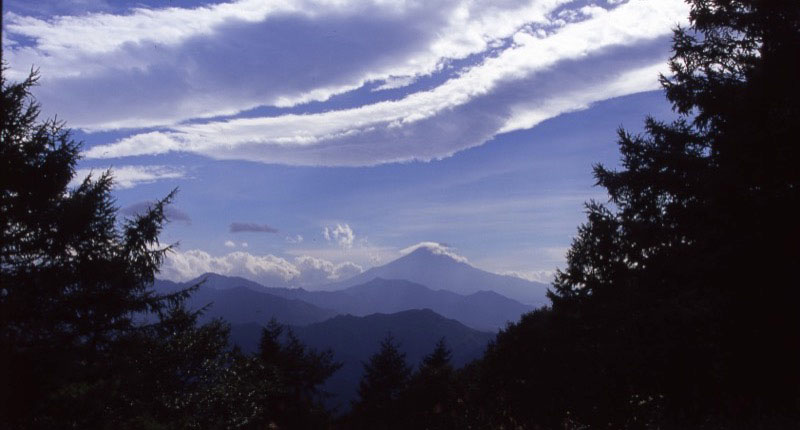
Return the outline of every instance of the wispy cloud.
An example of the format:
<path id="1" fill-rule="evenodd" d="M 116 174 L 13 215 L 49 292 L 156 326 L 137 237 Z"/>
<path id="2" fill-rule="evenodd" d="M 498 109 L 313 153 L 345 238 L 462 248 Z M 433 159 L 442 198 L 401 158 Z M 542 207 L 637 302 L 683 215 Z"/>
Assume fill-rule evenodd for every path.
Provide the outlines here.
<path id="1" fill-rule="evenodd" d="M 535 282 L 546 283 L 550 283 L 554 280 L 555 272 L 554 270 L 540 270 L 536 271 L 510 271 L 502 272 L 501 274 L 509 276 L 513 276 L 518 278 L 527 280 Z"/>
<path id="2" fill-rule="evenodd" d="M 110 144 L 91 148 L 86 155 L 91 158 L 117 157 L 174 152 L 192 152 L 220 159 L 234 159 L 304 165 L 371 165 L 389 162 L 443 158 L 464 149 L 482 144 L 497 134 L 530 127 L 562 113 L 585 108 L 596 101 L 657 88 L 658 73 L 667 69 L 663 65 L 667 53 L 660 38 L 667 38 L 673 25 L 682 19 L 686 8 L 671 1 L 632 0 L 612 10 L 599 9 L 581 21 L 566 23 L 552 32 L 543 34 L 526 27 L 514 34 L 510 47 L 459 72 L 457 76 L 430 90 L 412 93 L 398 100 L 388 100 L 353 108 L 310 114 L 290 114 L 266 117 L 245 118 L 177 126 L 168 130 L 135 135 Z"/>
<path id="3" fill-rule="evenodd" d="M 308 241 L 303 242 L 310 246 L 288 250 L 287 253 L 296 257 L 309 256 L 324 260 L 331 261 L 337 264 L 352 262 L 362 267 L 370 267 L 386 263 L 401 256 L 397 248 L 390 246 L 381 246 L 373 245 L 360 241 L 351 248 L 347 249 L 339 247 L 335 248 L 327 247 L 315 247 Z"/>
<path id="4" fill-rule="evenodd" d="M 13 73 L 22 77 L 33 63 L 41 67 L 44 78 L 36 96 L 56 112 L 68 112 L 71 125 L 91 129 L 163 126 L 160 130 L 136 133 L 112 143 L 91 148 L 85 154 L 92 159 L 188 152 L 219 159 L 236 159 L 298 165 L 366 165 L 446 157 L 467 148 L 483 144 L 497 134 L 529 127 L 560 114 L 583 108 L 604 99 L 657 88 L 657 72 L 665 70 L 666 47 L 673 25 L 686 21 L 687 7 L 682 0 L 635 0 L 591 5 L 565 0 L 544 0 L 516 3 L 446 1 L 442 2 L 318 1 L 291 2 L 243 0 L 195 8 L 136 9 L 125 15 L 93 14 L 45 20 L 8 14 L 7 29 Z M 363 105 L 307 110 L 304 103 L 329 100 L 333 96 L 365 88 L 385 90 L 403 87 L 403 95 L 366 97 Z M 267 116 L 205 121 L 201 119 L 236 114 L 263 106 L 290 108 Z M 417 84 L 425 76 L 434 76 L 439 85 Z M 302 55 L 297 55 L 296 41 L 303 43 Z M 106 97 L 112 88 L 116 97 Z"/>
<path id="5" fill-rule="evenodd" d="M 279 231 L 277 229 L 266 224 L 249 223 L 241 222 L 234 222 L 229 225 L 229 230 L 231 233 L 248 232 L 272 233 L 276 233 Z"/>
<path id="6" fill-rule="evenodd" d="M 400 255 L 406 255 L 415 251 L 421 248 L 426 249 L 434 254 L 447 256 L 458 262 L 468 263 L 467 258 L 457 253 L 455 249 L 447 245 L 436 242 L 422 242 L 400 250 Z"/>
<path id="7" fill-rule="evenodd" d="M 162 180 L 171 179 L 180 179 L 186 177 L 186 171 L 181 167 L 158 165 L 127 165 L 104 168 L 92 168 L 78 169 L 70 184 L 72 186 L 76 186 L 82 182 L 87 176 L 91 175 L 96 178 L 105 171 L 110 169 L 112 173 L 114 187 L 118 189 L 125 189 L 132 188 L 138 185 L 151 183 Z"/>
<path id="8" fill-rule="evenodd" d="M 533 1 L 499 6 L 493 1 L 392 2 L 361 0 L 331 1 L 322 0 L 280 1 L 243 0 L 194 8 L 133 9 L 125 15 L 101 13 L 43 19 L 7 14 L 7 30 L 14 74 L 20 78 L 33 63 L 40 67 L 52 84 L 39 93 L 47 105 L 65 103 L 58 95 L 83 90 L 92 93 L 103 87 L 130 88 L 118 91 L 114 103 L 97 100 L 105 106 L 90 113 L 78 108 L 70 120 L 81 127 L 106 128 L 164 125 L 191 118 L 231 114 L 262 105 L 290 106 L 311 101 L 321 101 L 372 82 L 383 82 L 388 87 L 401 80 L 437 72 L 448 62 L 483 52 L 527 24 L 547 21 L 546 15 L 567 0 Z M 158 100 L 149 110 L 133 109 L 131 105 L 142 107 L 142 91 Z M 296 56 L 297 47 L 285 42 L 300 39 L 307 55 Z M 234 52 L 238 61 L 222 61 Z M 235 73 L 236 80 L 219 79 Z"/>
<path id="9" fill-rule="evenodd" d="M 285 239 L 287 243 L 295 244 L 299 244 L 303 242 L 304 241 L 304 237 L 298 234 L 294 236 L 286 236 Z"/>
<path id="10" fill-rule="evenodd" d="M 291 287 L 319 285 L 348 278 L 362 272 L 364 268 L 352 262 L 333 263 L 323 259 L 304 255 L 298 256 L 290 260 L 273 255 L 257 255 L 241 251 L 236 251 L 218 257 L 200 250 L 176 251 L 168 254 L 158 277 L 176 281 L 187 281 L 208 272 L 247 278 L 271 287 Z"/>

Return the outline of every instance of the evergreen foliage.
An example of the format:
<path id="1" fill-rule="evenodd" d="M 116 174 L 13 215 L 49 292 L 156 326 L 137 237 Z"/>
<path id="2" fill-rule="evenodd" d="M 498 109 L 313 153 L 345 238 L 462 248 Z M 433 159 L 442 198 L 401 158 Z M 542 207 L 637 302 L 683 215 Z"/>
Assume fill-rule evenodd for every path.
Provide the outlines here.
<path id="1" fill-rule="evenodd" d="M 800 313 L 795 269 L 800 266 L 800 226 L 793 208 L 800 207 L 800 84 L 800 4 L 795 0 L 691 0 L 691 27 L 675 29 L 670 76 L 660 80 L 679 118 L 669 123 L 647 118 L 640 136 L 619 129 L 620 169 L 595 166 L 596 183 L 608 191 L 609 203 L 587 202 L 587 222 L 581 226 L 549 295 L 553 306 L 533 311 L 501 332 L 480 361 L 454 371 L 450 351 L 442 339 L 414 373 L 393 337 L 387 336 L 367 363 L 352 412 L 338 423 L 345 428 L 606 428 L 641 429 L 800 428 Z M 322 428 L 330 424 L 319 386 L 339 367 L 331 353 L 309 350 L 285 327 L 273 321 L 264 329 L 258 352 L 249 356 L 228 348 L 228 327 L 218 320 L 204 326 L 182 305 L 190 290 L 160 296 L 150 289 L 155 275 L 169 247 L 157 242 L 173 192 L 139 216 L 118 223 L 111 193 L 112 179 L 109 171 L 70 188 L 80 148 L 59 121 L 38 122 L 39 109 L 28 93 L 37 76 L 20 83 L 1 81 L 0 154 L 0 366 L 4 388 L 0 393 L 0 423 L 9 428 Z"/>
<path id="2" fill-rule="evenodd" d="M 158 235 L 165 220 L 164 208 L 173 198 L 174 192 L 153 205 L 146 213 L 117 224 L 116 209 L 110 194 L 112 179 L 109 171 L 94 179 L 89 177 L 71 189 L 80 144 L 71 139 L 69 132 L 59 120 L 38 121 L 39 107 L 28 94 L 38 77 L 34 74 L 19 84 L 2 81 L 2 114 L 0 118 L 0 308 L 0 341 L 2 345 L 3 397 L 0 401 L 3 416 L 15 427 L 96 426 L 108 420 L 111 412 L 126 416 L 116 408 L 140 408 L 139 400 L 152 405 L 152 400 L 166 391 L 152 392 L 141 398 L 129 398 L 135 392 L 120 392 L 140 363 L 129 362 L 133 352 L 144 360 L 151 351 L 150 340 L 170 344 L 170 340 L 151 337 L 191 316 L 183 315 L 178 307 L 188 290 L 169 295 L 156 295 L 149 288 L 168 248 L 159 245 Z M 179 374 L 168 380 L 139 382 L 165 385 L 148 389 L 173 389 L 167 385 L 187 382 Z M 154 325 L 137 324 L 136 318 L 148 313 L 159 315 L 160 321 Z M 188 362 L 171 362 L 166 365 L 191 366 Z"/>
<path id="3" fill-rule="evenodd" d="M 405 395 L 405 405 L 408 411 L 406 416 L 415 427 L 429 429 L 452 429 L 456 414 L 458 387 L 455 371 L 451 363 L 452 352 L 447 346 L 444 337 L 436 343 L 433 351 L 423 358 L 417 371 L 411 377 L 408 389 Z"/>
<path id="4" fill-rule="evenodd" d="M 358 391 L 359 399 L 353 405 L 352 422 L 353 428 L 374 429 L 393 429 L 405 428 L 402 402 L 404 394 L 407 389 L 412 370 L 406 361 L 405 354 L 399 351 L 399 346 L 392 335 L 388 334 L 385 339 L 381 342 L 379 351 L 372 356 L 368 363 L 364 363 L 364 374 L 360 383 Z"/>
<path id="5" fill-rule="evenodd" d="M 81 148 L 61 122 L 54 120 L 39 122 L 39 107 L 29 94 L 38 77 L 34 73 L 25 81 L 11 84 L 0 74 L 2 114 L 0 118 L 0 373 L 0 427 L 13 429 L 66 428 L 165 429 L 264 428 L 279 422 L 282 428 L 324 428 L 330 418 L 320 404 L 319 385 L 338 368 L 330 354 L 307 350 L 290 332 L 285 346 L 277 342 L 281 327 L 271 324 L 257 356 L 246 356 L 228 347 L 228 325 L 218 320 L 200 326 L 197 321 L 199 313 L 186 310 L 183 303 L 195 288 L 160 295 L 153 290 L 154 277 L 170 247 L 159 245 L 158 236 L 166 220 L 165 207 L 174 199 L 175 191 L 151 206 L 147 212 L 119 222 L 111 195 L 112 179 L 110 170 L 70 187 Z"/>
<path id="6" fill-rule="evenodd" d="M 262 395 L 260 409 L 266 413 L 262 420 L 264 425 L 272 423 L 280 428 L 321 428 L 327 423 L 329 416 L 322 403 L 326 395 L 317 388 L 342 366 L 333 360 L 333 354 L 330 350 L 319 352 L 309 349 L 301 343 L 291 330 L 273 320 L 263 330 L 259 349 L 254 358 L 258 372 L 250 378 L 256 381 L 269 381 L 278 388 L 271 390 L 255 390 Z M 285 331 L 286 342 L 280 341 Z"/>
<path id="7" fill-rule="evenodd" d="M 795 269 L 800 261 L 800 230 L 793 209 L 800 201 L 798 154 L 800 107 L 800 2 L 788 1 L 691 0 L 691 28 L 675 30 L 671 77 L 662 77 L 662 84 L 680 119 L 667 124 L 648 117 L 642 136 L 620 131 L 621 169 L 595 166 L 596 182 L 607 190 L 611 204 L 587 203 L 588 220 L 580 229 L 567 256 L 569 265 L 557 275 L 551 292 L 552 308 L 534 312 L 502 332 L 482 363 L 480 382 L 496 423 L 511 425 L 558 427 L 564 425 L 629 428 L 787 428 L 799 424 L 800 384 L 800 317 Z"/>

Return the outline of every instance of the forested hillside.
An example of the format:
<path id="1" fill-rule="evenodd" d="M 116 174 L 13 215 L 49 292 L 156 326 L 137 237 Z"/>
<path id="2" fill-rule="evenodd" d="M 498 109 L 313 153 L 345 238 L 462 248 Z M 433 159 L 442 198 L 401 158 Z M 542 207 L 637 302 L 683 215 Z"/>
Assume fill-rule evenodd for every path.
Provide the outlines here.
<path id="1" fill-rule="evenodd" d="M 38 118 L 40 107 L 30 93 L 38 75 L 17 83 L 0 76 L 0 379 L 0 427 L 14 429 L 89 428 L 149 429 L 316 428 L 391 429 L 426 428 L 601 429 L 788 429 L 800 427 L 800 296 L 795 275 L 800 263 L 800 229 L 795 208 L 800 206 L 800 4 L 795 0 L 691 0 L 690 27 L 675 29 L 669 75 L 660 77 L 663 89 L 678 118 L 669 122 L 647 117 L 641 135 L 619 129 L 620 168 L 595 165 L 594 176 L 610 201 L 586 203 L 586 217 L 548 294 L 550 305 L 528 313 L 501 331 L 479 359 L 458 368 L 491 337 L 426 310 L 365 317 L 333 316 L 333 310 L 241 289 L 225 299 L 197 287 L 154 289 L 155 278 L 170 247 L 158 241 L 174 191 L 134 217 L 118 218 L 109 171 L 70 186 L 82 147 L 59 120 Z M 352 359 L 346 370 L 325 342 L 360 352 L 356 397 L 346 415 L 326 408 L 324 384 L 343 369 L 355 375 Z M 202 317 L 202 302 L 213 298 L 221 308 L 235 306 L 257 320 L 257 345 L 247 351 L 231 346 L 229 321 Z M 263 309 L 313 325 L 293 329 L 259 314 Z M 403 345 L 399 337 L 423 331 L 425 342 Z M 352 290 L 367 302 L 374 284 Z M 403 330 L 393 337 L 390 320 L 402 320 Z M 516 281 L 504 287 L 514 291 L 528 284 Z"/>

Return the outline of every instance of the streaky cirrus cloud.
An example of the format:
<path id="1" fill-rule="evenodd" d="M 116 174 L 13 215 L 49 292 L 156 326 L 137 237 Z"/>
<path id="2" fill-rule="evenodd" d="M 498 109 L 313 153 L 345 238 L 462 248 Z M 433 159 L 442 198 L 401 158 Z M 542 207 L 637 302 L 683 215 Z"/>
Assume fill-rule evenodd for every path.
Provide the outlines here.
<path id="1" fill-rule="evenodd" d="M 122 215 L 133 216 L 141 215 L 145 213 L 154 205 L 155 201 L 142 201 L 127 206 L 120 209 L 119 211 Z M 191 225 L 191 219 L 188 214 L 172 205 L 167 205 L 163 210 L 169 221 L 180 221 Z"/>
<path id="2" fill-rule="evenodd" d="M 256 255 L 241 251 L 236 251 L 220 256 L 213 256 L 206 252 L 199 250 L 180 251 L 176 250 L 168 254 L 160 270 L 159 277 L 165 279 L 181 282 L 193 279 L 205 273 L 211 272 L 231 276 L 238 276 L 258 282 L 269 287 L 299 287 L 312 286 L 345 279 L 363 271 L 362 266 L 349 262 L 336 264 L 323 259 L 307 256 L 297 256 L 292 261 L 273 255 Z"/>
<path id="3" fill-rule="evenodd" d="M 279 231 L 275 228 L 266 224 L 251 223 L 245 222 L 232 222 L 229 227 L 229 231 L 232 233 L 247 232 L 274 233 Z"/>
<path id="4" fill-rule="evenodd" d="M 110 170 L 112 175 L 114 188 L 121 189 L 128 189 L 142 184 L 146 184 L 169 179 L 181 179 L 186 177 L 186 171 L 183 167 L 160 165 L 125 165 L 121 166 L 112 166 L 105 168 L 91 168 L 77 169 L 69 186 L 76 186 L 83 182 L 90 174 L 94 179 L 107 170 Z"/>
<path id="5" fill-rule="evenodd" d="M 564 113 L 585 108 L 601 100 L 658 88 L 658 73 L 666 72 L 667 42 L 674 24 L 685 19 L 686 8 L 681 1 L 631 0 L 612 9 L 591 8 L 574 21 L 555 15 L 553 22 L 564 22 L 549 32 L 525 26 L 513 35 L 508 46 L 454 73 L 440 85 L 408 94 L 401 98 L 324 112 L 243 118 L 178 125 L 168 129 L 135 134 L 112 143 L 91 148 L 85 153 L 90 159 L 184 152 L 196 153 L 217 159 L 234 159 L 297 165 L 365 166 L 391 162 L 438 159 L 484 143 L 500 133 L 533 127 L 542 121 Z"/>
<path id="6" fill-rule="evenodd" d="M 287 107 L 314 101 L 320 101 L 374 82 L 382 89 L 398 88 L 447 68 L 450 62 L 490 53 L 525 25 L 553 26 L 566 22 L 562 14 L 548 16 L 565 4 L 584 4 L 570 0 L 492 1 L 393 2 L 362 0 L 328 1 L 324 0 L 288 1 L 241 0 L 193 8 L 132 9 L 126 14 L 94 13 L 45 19 L 6 13 L 6 38 L 12 63 L 11 76 L 21 80 L 33 64 L 43 71 L 43 86 L 36 92 L 47 108 L 59 112 L 69 111 L 71 125 L 91 129 L 169 125 L 188 119 L 228 115 L 264 105 Z M 114 88 L 115 98 L 97 97 Z"/>

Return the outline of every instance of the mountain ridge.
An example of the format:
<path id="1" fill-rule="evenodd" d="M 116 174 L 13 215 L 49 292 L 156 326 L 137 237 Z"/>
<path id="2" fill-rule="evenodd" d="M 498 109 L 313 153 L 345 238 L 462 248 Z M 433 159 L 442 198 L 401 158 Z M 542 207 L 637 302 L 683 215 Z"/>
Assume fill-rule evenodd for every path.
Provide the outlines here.
<path id="1" fill-rule="evenodd" d="M 351 278 L 312 288 L 319 291 L 331 291 L 340 290 L 370 281 L 375 278 L 394 279 L 402 279 L 423 285 L 435 290 L 442 289 L 465 295 L 481 291 L 492 291 L 525 304 L 537 307 L 549 304 L 546 294 L 548 285 L 507 275 L 500 275 L 479 269 L 469 264 L 442 253 L 437 253 L 427 247 L 420 247 L 415 250 L 382 266 L 374 267 Z"/>
<path id="2" fill-rule="evenodd" d="M 270 293 L 264 288 L 257 290 L 244 285 L 239 285 L 223 289 L 214 288 L 209 285 L 201 284 L 194 293 L 189 296 L 186 303 L 188 308 L 192 310 L 205 309 L 200 318 L 202 322 L 215 318 L 222 318 L 232 324 L 239 324 L 253 322 L 265 324 L 273 318 L 285 324 L 300 325 L 323 321 L 337 315 L 336 311 L 318 306 L 302 300 L 282 297 Z M 177 283 L 165 280 L 156 280 L 154 287 L 157 292 L 164 293 L 172 292 L 195 285 L 197 282 Z"/>
<path id="3" fill-rule="evenodd" d="M 532 306 L 526 305 L 492 291 L 479 291 L 473 294 L 465 295 L 446 290 L 435 290 L 423 285 L 400 279 L 395 280 L 379 278 L 341 290 L 333 291 L 316 291 L 299 288 L 270 288 L 246 279 L 215 274 L 208 274 L 183 284 L 187 286 L 200 283 L 204 295 L 216 297 L 227 293 L 236 294 L 236 288 L 247 288 L 257 292 L 279 297 L 289 300 L 299 300 L 339 314 L 351 314 L 355 316 L 364 316 L 376 313 L 393 313 L 407 310 L 430 308 L 435 312 L 448 318 L 454 319 L 474 329 L 496 331 L 504 327 L 509 322 L 517 321 L 523 314 L 533 310 Z M 237 318 L 236 322 L 247 322 Z"/>
<path id="4" fill-rule="evenodd" d="M 389 314 L 378 313 L 365 316 L 339 315 L 324 321 L 300 327 L 290 327 L 296 336 L 307 346 L 320 350 L 332 349 L 335 359 L 344 365 L 324 384 L 323 389 L 336 395 L 329 399 L 328 406 L 341 409 L 348 409 L 350 400 L 355 399 L 357 387 L 362 375 L 363 363 L 368 361 L 370 356 L 378 351 L 380 343 L 390 333 L 398 343 L 400 351 L 406 354 L 407 362 L 412 366 L 417 366 L 424 356 L 430 353 L 439 339 L 443 338 L 452 352 L 453 366 L 460 367 L 481 356 L 489 342 L 494 339 L 495 334 L 472 329 L 455 320 L 444 317 L 428 309 L 398 312 Z M 256 351 L 262 328 L 256 324 L 231 326 L 231 341 L 247 352 Z"/>

